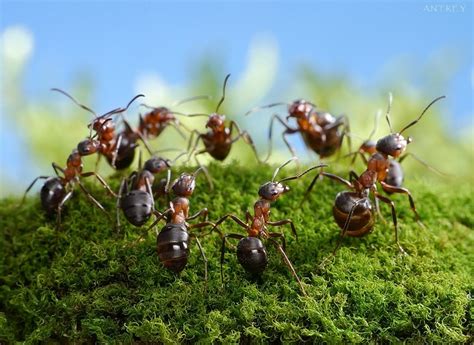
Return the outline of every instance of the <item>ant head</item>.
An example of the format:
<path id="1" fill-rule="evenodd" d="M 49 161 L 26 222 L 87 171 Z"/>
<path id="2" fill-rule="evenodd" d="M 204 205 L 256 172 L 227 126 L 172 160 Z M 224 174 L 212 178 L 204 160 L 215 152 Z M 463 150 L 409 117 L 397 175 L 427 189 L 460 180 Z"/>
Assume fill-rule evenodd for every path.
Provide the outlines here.
<path id="1" fill-rule="evenodd" d="M 161 172 L 171 167 L 170 166 L 169 160 L 158 157 L 152 157 L 145 162 L 144 166 L 144 170 L 146 170 L 152 173 L 152 174 L 156 174 Z"/>
<path id="2" fill-rule="evenodd" d="M 298 118 L 304 118 L 308 117 L 311 112 L 314 108 L 314 104 L 302 99 L 300 99 L 295 101 L 290 105 L 288 110 L 289 114 L 287 118 L 293 117 Z"/>
<path id="3" fill-rule="evenodd" d="M 193 174 L 182 173 L 179 177 L 173 184 L 172 188 L 174 193 L 179 196 L 184 197 L 186 197 L 191 196 L 195 188 L 195 175 Z"/>
<path id="4" fill-rule="evenodd" d="M 105 131 L 108 126 L 112 126 L 112 123 L 109 121 L 113 120 L 109 117 L 104 117 L 100 118 L 97 118 L 93 120 L 91 124 L 88 125 L 89 128 L 93 127 L 92 128 L 93 130 L 97 132 L 101 132 Z"/>
<path id="5" fill-rule="evenodd" d="M 99 150 L 100 146 L 100 142 L 96 140 L 92 139 L 87 139 L 78 143 L 77 148 L 78 153 L 82 156 L 85 156 L 90 155 L 95 153 Z"/>
<path id="6" fill-rule="evenodd" d="M 220 115 L 216 113 L 210 115 L 206 124 L 206 128 L 209 128 L 215 130 L 220 129 L 224 127 L 225 115 Z"/>
<path id="7" fill-rule="evenodd" d="M 393 133 L 382 138 L 377 141 L 376 146 L 376 150 L 381 153 L 387 155 L 391 156 L 395 158 L 399 157 L 405 151 L 407 146 L 412 140 L 409 136 L 406 140 L 400 133 Z"/>
<path id="8" fill-rule="evenodd" d="M 170 122 L 175 121 L 175 117 L 172 111 L 169 109 L 165 107 L 158 107 L 153 109 L 150 113 L 151 116 L 160 119 L 160 121 L 165 122 Z"/>
<path id="9" fill-rule="evenodd" d="M 258 192 L 259 196 L 266 200 L 273 201 L 277 200 L 279 196 L 289 191 L 291 189 L 286 185 L 281 184 L 283 183 L 277 182 L 267 182 L 260 187 Z"/>

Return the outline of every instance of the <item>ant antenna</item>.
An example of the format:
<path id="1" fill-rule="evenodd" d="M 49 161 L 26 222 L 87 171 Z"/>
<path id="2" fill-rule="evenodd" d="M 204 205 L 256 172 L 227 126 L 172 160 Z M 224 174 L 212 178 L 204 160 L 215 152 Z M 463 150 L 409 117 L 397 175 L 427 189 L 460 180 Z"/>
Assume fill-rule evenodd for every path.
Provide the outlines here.
<path id="1" fill-rule="evenodd" d="M 225 93 L 227 82 L 231 75 L 232 74 L 228 74 L 225 78 L 223 86 L 223 92 L 222 97 L 219 102 L 216 108 L 215 112 L 217 113 L 219 109 L 225 98 Z"/>
<path id="2" fill-rule="evenodd" d="M 276 169 L 274 172 L 271 182 L 274 182 L 275 179 L 280 170 L 281 169 L 287 165 L 291 162 L 298 159 L 297 157 L 292 157 L 292 158 L 288 160 L 277 168 Z"/>
<path id="3" fill-rule="evenodd" d="M 389 92 L 389 101 L 386 114 L 386 119 L 388 123 L 390 131 L 390 133 L 393 133 L 393 131 L 390 118 L 391 107 L 392 105 L 393 97 L 391 92 Z"/>
<path id="4" fill-rule="evenodd" d="M 188 117 L 201 117 L 199 116 L 209 117 L 209 114 L 201 113 L 196 113 L 192 114 L 181 114 L 184 115 Z"/>
<path id="5" fill-rule="evenodd" d="M 117 108 L 106 113 L 96 118 L 98 119 L 102 118 L 115 114 L 121 113 L 126 111 L 135 100 L 141 97 L 145 97 L 145 95 L 141 94 L 139 94 L 137 95 L 131 99 L 125 108 Z"/>
<path id="6" fill-rule="evenodd" d="M 443 95 L 443 96 L 438 97 L 435 99 L 426 107 L 425 108 L 419 117 L 406 126 L 399 132 L 400 134 L 407 129 L 412 126 L 416 124 L 422 117 L 429 108 L 436 102 L 444 98 L 446 98 L 447 97 Z"/>
<path id="7" fill-rule="evenodd" d="M 60 89 L 56 88 L 51 88 L 51 91 L 55 91 L 60 93 L 64 95 L 74 102 L 77 105 L 83 109 L 91 113 L 96 117 L 97 117 L 97 115 L 93 110 L 86 106 L 80 103 L 68 93 Z"/>
<path id="8" fill-rule="evenodd" d="M 271 108 L 276 106 L 285 105 L 289 106 L 289 104 L 284 102 L 276 102 L 278 103 L 274 103 L 263 106 L 258 106 L 253 108 L 247 112 L 245 113 L 245 117 L 246 116 L 256 111 L 262 110 L 267 108 Z"/>
<path id="9" fill-rule="evenodd" d="M 293 176 L 287 177 L 277 182 L 280 183 L 286 181 L 292 180 L 300 178 L 309 172 L 315 169 L 319 168 L 323 168 L 329 166 L 326 164 L 321 164 L 314 166 L 307 169 L 301 173 L 295 176 Z"/>
<path id="10" fill-rule="evenodd" d="M 371 140 L 373 136 L 377 130 L 379 121 L 381 114 L 381 110 L 378 110 L 375 117 L 373 130 L 371 132 L 368 138 L 368 140 Z"/>
<path id="11" fill-rule="evenodd" d="M 173 103 L 172 106 L 173 107 L 178 106 L 185 103 L 201 99 L 205 99 L 209 100 L 213 98 L 212 97 L 208 95 L 199 95 L 201 96 L 197 96 L 186 98 L 184 99 Z"/>

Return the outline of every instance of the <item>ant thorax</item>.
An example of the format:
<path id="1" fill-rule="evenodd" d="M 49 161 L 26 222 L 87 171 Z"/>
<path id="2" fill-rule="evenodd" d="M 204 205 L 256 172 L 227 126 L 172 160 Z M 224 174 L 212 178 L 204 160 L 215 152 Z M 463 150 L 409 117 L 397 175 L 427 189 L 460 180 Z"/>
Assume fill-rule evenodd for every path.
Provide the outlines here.
<path id="1" fill-rule="evenodd" d="M 177 197 L 171 201 L 173 210 L 171 216 L 171 221 L 169 222 L 176 224 L 183 224 L 185 223 L 189 213 L 189 201 L 187 198 L 177 196 L 179 197 Z"/>
<path id="2" fill-rule="evenodd" d="M 382 153 L 376 152 L 369 158 L 367 166 L 367 170 L 374 171 L 377 175 L 377 179 L 382 182 L 385 178 L 387 174 L 389 167 L 389 161 L 386 156 L 385 157 Z"/>
<path id="3" fill-rule="evenodd" d="M 144 190 L 142 191 L 148 192 L 147 185 L 147 180 L 150 186 L 150 188 L 153 184 L 154 180 L 154 176 L 150 171 L 146 170 L 143 170 L 137 175 L 135 185 L 135 189 Z"/>
<path id="4" fill-rule="evenodd" d="M 377 172 L 372 170 L 367 170 L 362 173 L 357 181 L 359 184 L 359 188 L 355 188 L 360 192 L 362 192 L 369 189 L 375 185 L 377 181 Z"/>
<path id="5" fill-rule="evenodd" d="M 377 151 L 387 156 L 391 156 L 395 158 L 399 157 L 406 149 L 407 145 L 411 142 L 411 138 L 405 139 L 401 134 L 397 133 L 393 133 L 382 138 L 377 141 L 376 148 Z"/>

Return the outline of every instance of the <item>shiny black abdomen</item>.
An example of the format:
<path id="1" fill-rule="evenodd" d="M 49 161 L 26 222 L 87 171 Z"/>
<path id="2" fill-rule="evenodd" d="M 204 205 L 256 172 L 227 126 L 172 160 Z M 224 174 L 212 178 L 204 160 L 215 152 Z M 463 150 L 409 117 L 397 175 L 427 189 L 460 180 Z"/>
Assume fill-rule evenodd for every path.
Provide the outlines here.
<path id="1" fill-rule="evenodd" d="M 121 201 L 121 207 L 125 216 L 130 223 L 138 227 L 146 223 L 150 217 L 152 213 L 153 207 L 153 200 L 149 194 L 144 191 L 138 190 L 133 190 L 123 197 Z"/>
<path id="2" fill-rule="evenodd" d="M 115 168 L 118 170 L 122 170 L 128 168 L 132 163 L 134 159 L 135 155 L 135 147 L 137 146 L 135 138 L 130 138 L 123 135 L 121 143 L 118 150 L 117 155 L 115 162 Z M 112 164 L 112 155 L 108 155 L 107 158 L 109 164 Z"/>
<path id="3" fill-rule="evenodd" d="M 372 205 L 370 199 L 359 197 L 357 193 L 345 191 L 337 194 L 334 206 L 333 207 L 333 215 L 337 224 L 343 229 L 352 208 L 357 201 L 358 203 L 354 210 L 348 226 L 346 234 L 347 236 L 356 237 L 364 236 L 372 231 L 374 223 L 374 216 L 372 210 Z"/>
<path id="4" fill-rule="evenodd" d="M 404 178 L 404 173 L 400 163 L 396 161 L 391 159 L 389 162 L 389 169 L 386 177 L 384 181 L 388 184 L 392 186 L 398 187 L 402 187 Z"/>
<path id="5" fill-rule="evenodd" d="M 56 177 L 51 177 L 47 179 L 42 188 L 40 194 L 42 206 L 45 211 L 49 216 L 56 212 L 59 204 L 66 194 L 66 190 L 60 178 Z"/>
<path id="6" fill-rule="evenodd" d="M 175 224 L 167 223 L 157 237 L 157 252 L 160 262 L 168 269 L 176 273 L 180 273 L 184 268 L 186 266 L 189 253 L 189 235 L 186 226 L 183 224 Z"/>
<path id="7" fill-rule="evenodd" d="M 255 237 L 247 237 L 240 240 L 237 247 L 237 254 L 238 260 L 245 270 L 249 272 L 254 274 L 258 274 L 262 273 L 265 269 L 268 263 L 268 256 L 265 248 L 262 242 L 259 238 Z"/>

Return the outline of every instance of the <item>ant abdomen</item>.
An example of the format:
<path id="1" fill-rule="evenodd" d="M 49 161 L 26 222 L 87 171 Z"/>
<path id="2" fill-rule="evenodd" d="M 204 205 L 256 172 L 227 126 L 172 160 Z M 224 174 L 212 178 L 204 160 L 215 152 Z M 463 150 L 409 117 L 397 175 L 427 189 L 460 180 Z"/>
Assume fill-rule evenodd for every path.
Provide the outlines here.
<path id="1" fill-rule="evenodd" d="M 265 269 L 268 263 L 268 256 L 265 248 L 262 242 L 259 238 L 255 237 L 245 237 L 240 240 L 237 247 L 237 255 L 239 263 L 243 266 L 246 271 L 253 274 L 258 274 L 262 273 Z"/>
<path id="2" fill-rule="evenodd" d="M 157 237 L 157 252 L 160 262 L 168 269 L 176 273 L 180 273 L 184 268 L 186 266 L 189 253 L 189 236 L 185 224 L 176 224 L 168 223 L 163 228 Z"/>
<path id="3" fill-rule="evenodd" d="M 354 205 L 357 203 L 353 211 L 347 227 L 346 235 L 353 237 L 361 237 L 371 232 L 374 224 L 374 218 L 371 201 L 367 198 L 362 198 L 355 192 L 344 191 L 337 194 L 333 208 L 333 215 L 338 226 L 343 229 Z"/>
<path id="4" fill-rule="evenodd" d="M 400 163 L 394 160 L 390 160 L 389 163 L 389 167 L 387 175 L 384 181 L 385 182 L 391 186 L 400 187 L 402 186 L 404 178 L 404 175 L 403 170 Z M 387 192 L 390 194 L 392 193 Z"/>
<path id="5" fill-rule="evenodd" d="M 121 207 L 126 218 L 130 223 L 138 227 L 139 227 L 146 223 L 150 217 L 152 213 L 153 209 L 153 200 L 151 196 L 146 192 L 141 190 L 131 190 L 126 196 L 122 198 L 121 203 Z"/>
<path id="6" fill-rule="evenodd" d="M 136 143 L 132 140 L 127 139 L 127 137 L 122 137 L 122 142 L 118 148 L 117 154 L 115 160 L 115 168 L 118 170 L 122 170 L 128 168 L 132 163 L 135 157 L 135 151 Z M 113 159 L 113 155 L 107 155 L 108 162 L 112 165 Z"/>
<path id="7" fill-rule="evenodd" d="M 43 186 L 40 193 L 42 207 L 48 215 L 52 215 L 56 212 L 61 201 L 66 194 L 66 189 L 60 178 L 56 177 L 51 177 L 46 180 Z"/>

